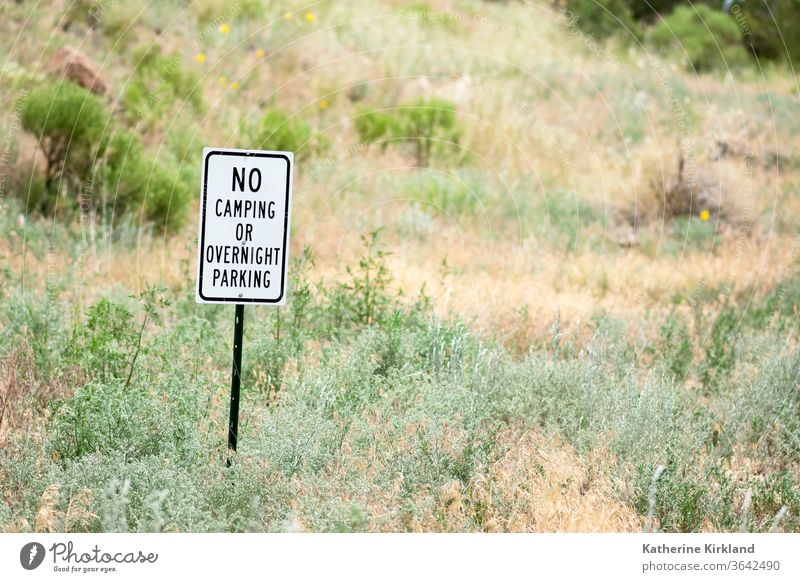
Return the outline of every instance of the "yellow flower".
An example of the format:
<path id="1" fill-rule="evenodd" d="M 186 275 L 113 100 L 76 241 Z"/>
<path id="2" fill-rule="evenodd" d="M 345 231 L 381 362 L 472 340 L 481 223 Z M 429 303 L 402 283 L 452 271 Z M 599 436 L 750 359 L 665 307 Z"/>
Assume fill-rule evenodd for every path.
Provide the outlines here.
<path id="1" fill-rule="evenodd" d="M 226 23 L 224 23 L 219 26 L 219 32 L 222 34 L 228 34 L 230 31 L 230 25 Z"/>
<path id="2" fill-rule="evenodd" d="M 294 16 L 292 12 L 286 12 L 284 15 L 284 19 L 287 20 L 291 20 L 293 17 Z"/>
<path id="3" fill-rule="evenodd" d="M 310 23 L 311 23 L 314 21 L 315 17 L 314 13 L 309 11 L 304 16 L 305 20 Z"/>
<path id="4" fill-rule="evenodd" d="M 219 77 L 219 84 L 223 86 L 227 84 L 228 80 L 226 76 L 224 75 L 223 75 Z"/>
<path id="5" fill-rule="evenodd" d="M 255 54 L 257 58 L 262 58 L 265 56 L 265 52 L 264 49 L 258 49 Z"/>
<path id="6" fill-rule="evenodd" d="M 710 214 L 708 210 L 702 210 L 700 213 L 700 220 L 704 222 L 709 220 Z"/>
<path id="7" fill-rule="evenodd" d="M 238 89 L 239 85 L 239 83 L 235 81 L 231 83 L 230 87 L 233 91 L 234 90 Z"/>
<path id="8" fill-rule="evenodd" d="M 205 62 L 206 58 L 204 54 L 202 53 L 200 53 L 196 55 L 195 59 L 198 63 L 202 64 Z"/>
<path id="9" fill-rule="evenodd" d="M 326 110 L 329 106 L 329 101 L 326 99 L 322 99 L 319 104 L 320 109 L 322 110 Z"/>

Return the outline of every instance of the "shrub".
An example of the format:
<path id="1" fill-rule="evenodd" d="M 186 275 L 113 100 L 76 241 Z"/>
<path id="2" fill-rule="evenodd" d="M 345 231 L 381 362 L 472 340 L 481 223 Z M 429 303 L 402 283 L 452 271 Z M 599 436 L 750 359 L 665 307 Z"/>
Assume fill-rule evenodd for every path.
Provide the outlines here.
<path id="1" fill-rule="evenodd" d="M 667 14 L 680 5 L 686 4 L 685 0 L 649 0 L 646 2 L 639 0 L 625 0 L 626 4 L 628 5 L 632 15 L 637 21 L 654 21 L 661 15 Z M 703 4 L 711 6 L 718 9 L 723 3 L 716 0 L 693 0 L 692 4 L 696 5 Z"/>
<path id="2" fill-rule="evenodd" d="M 391 299 L 387 293 L 388 286 L 391 281 L 391 276 L 386 265 L 387 252 L 382 249 L 379 238 L 381 230 L 378 229 L 361 238 L 366 253 L 359 261 L 356 269 L 347 268 L 347 272 L 350 277 L 350 281 L 344 284 L 351 297 L 353 314 L 357 324 L 367 325 L 384 320 L 392 303 Z"/>
<path id="3" fill-rule="evenodd" d="M 125 306 L 103 299 L 88 309 L 86 322 L 78 324 L 73 330 L 67 355 L 82 368 L 83 373 L 88 377 L 107 381 L 111 379 L 123 379 L 126 385 L 130 384 L 138 357 L 142 351 L 146 351 L 142 344 L 143 335 L 148 322 L 160 323 L 160 319 L 158 309 L 168 305 L 162 290 L 148 285 L 142 293 L 137 296 L 144 313 L 141 323 L 137 325 L 133 315 Z"/>
<path id="4" fill-rule="evenodd" d="M 274 108 L 267 110 L 259 122 L 244 133 L 249 140 L 245 147 L 283 151 L 292 151 L 298 159 L 303 159 L 315 154 L 322 153 L 327 149 L 328 143 L 324 137 L 314 132 L 308 124 L 297 116 L 289 117 L 286 113 Z"/>
<path id="5" fill-rule="evenodd" d="M 658 23 L 649 34 L 649 42 L 659 51 L 663 53 L 675 51 L 683 55 L 689 68 L 697 72 L 703 72 L 734 67 L 743 64 L 747 61 L 747 54 L 742 45 L 742 36 L 738 25 L 726 14 L 703 5 L 696 5 L 692 7 L 680 6 L 672 13 Z"/>
<path id="6" fill-rule="evenodd" d="M 199 24 L 203 27 L 218 25 L 224 19 L 230 21 L 239 21 L 256 20 L 264 15 L 265 9 L 263 0 L 241 0 L 235 3 L 231 3 L 224 0 L 198 0 L 191 3 L 189 8 L 196 14 Z"/>
<path id="7" fill-rule="evenodd" d="M 705 358 L 700 371 L 700 378 L 706 389 L 716 388 L 733 370 L 736 364 L 736 349 L 740 331 L 740 318 L 737 309 L 727 308 L 719 313 L 713 323 L 705 347 Z"/>
<path id="8" fill-rule="evenodd" d="M 173 229 L 183 224 L 191 197 L 188 172 L 179 166 L 167 155 L 158 160 L 154 160 L 146 154 L 140 139 L 132 132 L 122 131 L 112 136 L 104 153 L 101 182 L 106 194 L 101 200 L 94 200 L 101 212 L 107 213 L 114 212 L 117 216 L 132 214 L 141 220 L 153 222 L 160 227 Z"/>
<path id="9" fill-rule="evenodd" d="M 670 373 L 679 381 L 684 381 L 688 376 L 693 357 L 691 338 L 688 327 L 684 319 L 672 312 L 660 328 L 660 345 L 659 353 Z"/>
<path id="10" fill-rule="evenodd" d="M 104 381 L 110 378 L 121 378 L 130 360 L 129 354 L 134 340 L 133 316 L 124 306 L 112 303 L 105 298 L 88 309 L 87 322 L 74 328 L 68 353 L 89 377 L 96 377 Z"/>
<path id="11" fill-rule="evenodd" d="M 150 50 L 138 56 L 137 65 L 125 90 L 122 100 L 130 118 L 141 119 L 152 123 L 163 117 L 167 110 L 178 100 L 188 101 L 199 112 L 204 106 L 199 78 L 195 72 L 183 70 L 180 53 L 168 57 L 154 50 Z"/>
<path id="12" fill-rule="evenodd" d="M 21 121 L 24 128 L 38 138 L 45 160 L 45 175 L 42 183 L 35 175 L 25 180 L 28 208 L 47 214 L 55 210 L 61 177 L 74 189 L 90 196 L 91 208 L 100 214 L 113 212 L 117 215 L 138 212 L 143 220 L 174 229 L 182 223 L 191 195 L 188 176 L 168 155 L 156 161 L 146 154 L 140 138 L 132 132 L 117 131 L 99 99 L 93 94 L 67 81 L 35 89 L 22 103 Z"/>
<path id="13" fill-rule="evenodd" d="M 104 128 L 108 117 L 99 98 L 90 92 L 74 84 L 65 81 L 34 89 L 27 97 L 22 104 L 21 121 L 23 128 L 37 138 L 45 159 L 45 186 L 50 193 L 56 193 L 60 176 L 79 185 L 89 179 L 96 154 L 100 146 Z"/>
<path id="14" fill-rule="evenodd" d="M 746 1 L 739 0 L 731 6 L 730 13 L 739 24 L 744 34 L 745 43 L 757 57 L 769 59 L 784 59 L 791 63 L 800 60 L 800 37 L 795 33 L 800 27 L 800 11 L 798 11 L 797 3 L 792 0 L 773 0 L 768 3 L 754 0 Z"/>
<path id="15" fill-rule="evenodd" d="M 400 106 L 391 113 L 370 109 L 363 109 L 356 119 L 355 126 L 362 142 L 367 144 L 379 142 L 384 149 L 389 143 L 408 143 L 412 145 L 418 167 L 429 167 L 434 145 L 439 144 L 457 144 L 460 134 L 455 107 L 452 103 L 437 98 L 421 99 L 411 104 Z"/>
<path id="16" fill-rule="evenodd" d="M 150 178 L 144 193 L 142 212 L 145 218 L 167 228 L 177 228 L 183 224 L 192 195 L 192 190 L 188 182 L 188 174 L 184 172 L 182 168 L 170 160 L 152 160 Z"/>
<path id="17" fill-rule="evenodd" d="M 608 0 L 601 2 L 594 0 L 567 0 L 565 8 L 569 11 L 568 18 L 574 19 L 575 26 L 597 38 L 605 38 L 616 33 L 633 36 L 638 38 L 641 34 L 640 29 L 632 15 L 628 0 Z"/>
<path id="18" fill-rule="evenodd" d="M 385 112 L 373 109 L 365 109 L 361 110 L 360 114 L 355 119 L 355 127 L 360 137 L 361 141 L 368 144 L 377 142 L 386 136 L 391 136 L 397 132 L 396 127 L 397 122 L 394 116 Z M 380 142 L 382 150 L 386 148 L 390 142 L 387 139 Z"/>

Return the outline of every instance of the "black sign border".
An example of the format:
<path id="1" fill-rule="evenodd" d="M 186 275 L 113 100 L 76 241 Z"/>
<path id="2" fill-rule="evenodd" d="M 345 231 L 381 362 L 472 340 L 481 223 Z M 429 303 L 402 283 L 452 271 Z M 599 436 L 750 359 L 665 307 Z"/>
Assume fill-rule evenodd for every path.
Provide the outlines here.
<path id="1" fill-rule="evenodd" d="M 292 169 L 289 157 L 284 154 L 241 151 L 211 150 L 206 153 L 204 161 L 203 181 L 202 185 L 200 246 L 199 271 L 197 285 L 197 294 L 203 301 L 245 304 L 278 304 L 284 300 L 288 254 L 287 248 L 291 173 Z M 285 160 L 287 165 L 284 221 L 283 228 L 283 256 L 280 295 L 275 299 L 231 298 L 223 297 L 206 297 L 202 290 L 204 259 L 206 223 L 208 166 L 210 158 L 215 155 L 246 157 L 277 158 Z"/>

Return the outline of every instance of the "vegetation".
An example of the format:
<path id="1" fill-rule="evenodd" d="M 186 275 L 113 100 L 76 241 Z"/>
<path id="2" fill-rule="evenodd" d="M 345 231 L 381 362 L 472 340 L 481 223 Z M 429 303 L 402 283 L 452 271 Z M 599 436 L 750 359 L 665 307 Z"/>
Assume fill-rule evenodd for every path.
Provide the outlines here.
<path id="1" fill-rule="evenodd" d="M 578 19 L 574 22 L 583 30 L 597 38 L 601 39 L 617 34 L 639 37 L 641 33 L 638 24 L 633 17 L 631 4 L 637 5 L 642 3 L 632 3 L 627 0 L 614 0 L 599 2 L 592 0 L 568 0 L 565 7 L 573 17 Z"/>
<path id="2" fill-rule="evenodd" d="M 180 55 L 164 56 L 155 49 L 150 49 L 135 56 L 136 67 L 127 83 L 123 99 L 128 114 L 134 121 L 145 120 L 152 123 L 164 116 L 178 100 L 185 100 L 198 111 L 202 111 L 204 105 L 198 77 L 194 72 L 185 70 L 182 66 Z"/>
<path id="3" fill-rule="evenodd" d="M 370 109 L 361 111 L 355 121 L 355 126 L 363 143 L 369 144 L 379 142 L 384 149 L 391 144 L 412 144 L 417 167 L 429 167 L 435 146 L 442 148 L 457 146 L 460 132 L 457 122 L 457 116 L 454 105 L 443 100 L 434 98 L 425 100 L 421 99 L 388 112 Z"/>
<path id="4" fill-rule="evenodd" d="M 286 113 L 274 108 L 267 110 L 258 122 L 246 132 L 247 138 L 246 145 L 252 145 L 257 148 L 281 151 L 294 151 L 301 160 L 317 153 L 323 153 L 327 148 L 328 144 L 326 138 L 315 133 L 308 124 L 299 117 L 289 117 Z"/>
<path id="5" fill-rule="evenodd" d="M 654 27 L 648 38 L 655 48 L 662 51 L 682 53 L 688 67 L 699 72 L 730 69 L 746 63 L 747 57 L 742 41 L 742 34 L 738 26 L 728 15 L 714 10 L 704 5 L 699 5 L 692 7 L 681 5 Z"/>
<path id="6" fill-rule="evenodd" d="M 35 89 L 23 99 L 21 121 L 23 128 L 32 133 L 37 140 L 44 156 L 45 168 L 45 184 L 48 191 L 55 195 L 62 176 L 71 185 L 78 188 L 90 178 L 93 162 L 101 145 L 104 130 L 108 117 L 100 100 L 87 90 L 68 82 L 58 82 Z"/>
<path id="7" fill-rule="evenodd" d="M 586 349 L 559 348 L 512 359 L 499 343 L 474 336 L 458 321 L 444 322 L 433 316 L 424 294 L 409 303 L 391 291 L 377 232 L 364 239 L 365 253 L 350 282 L 333 288 L 298 280 L 301 291 L 290 306 L 292 338 L 275 334 L 279 320 L 250 311 L 245 359 L 255 370 L 245 392 L 242 446 L 230 480 L 224 478 L 225 375 L 220 373 L 228 352 L 218 345 L 228 322 L 215 323 L 187 297 L 171 306 L 156 289 L 139 296 L 140 313 L 136 324 L 130 306 L 102 299 L 68 332 L 55 328 L 49 353 L 55 368 L 28 359 L 35 336 L 24 326 L 12 331 L 6 381 L 19 373 L 37 385 L 80 374 L 83 385 L 73 393 L 38 403 L 52 413 L 40 456 L 17 456 L 27 439 L 9 441 L 0 458 L 0 469 L 13 505 L 5 507 L 6 527 L 99 531 L 113 521 L 116 528 L 136 530 L 284 530 L 299 527 L 320 531 L 370 531 L 391 529 L 508 530 L 570 527 L 566 522 L 539 522 L 535 512 L 507 518 L 522 500 L 513 491 L 515 476 L 495 470 L 515 455 L 534 455 L 543 472 L 572 470 L 578 481 L 556 493 L 540 482 L 540 495 L 581 496 L 609 495 L 617 516 L 592 527 L 636 530 L 642 523 L 626 505 L 647 511 L 646 499 L 655 465 L 664 462 L 667 468 L 658 482 L 655 515 L 660 530 L 694 531 L 710 523 L 715 529 L 736 530 L 743 519 L 755 532 L 768 529 L 781 506 L 789 509 L 783 528 L 796 529 L 800 499 L 789 472 L 778 469 L 765 481 L 735 460 L 741 449 L 753 455 L 767 447 L 778 465 L 794 459 L 800 407 L 795 382 L 800 360 L 776 347 L 763 352 L 761 332 L 748 332 L 746 341 L 726 311 L 710 322 L 701 316 L 696 325 L 711 329 L 712 341 L 697 363 L 690 357 L 698 338 L 674 315 L 661 326 L 666 349 L 656 352 L 664 372 L 625 365 L 624 352 L 641 348 L 624 340 L 621 331 L 600 323 Z M 610 470 L 624 479 L 616 488 L 580 464 L 581 455 L 612 455 Z M 709 401 L 701 391 L 685 392 L 682 380 L 695 377 L 706 382 L 713 370 L 715 399 Z M 266 344 L 282 364 L 267 387 L 260 364 Z M 732 380 L 733 365 L 756 357 L 763 365 Z M 745 516 L 738 510 L 743 492 L 751 489 L 757 501 Z M 161 333 L 142 335 L 153 318 L 174 322 Z M 81 519 L 68 515 L 78 496 L 88 504 Z M 5 329 L 14 329 L 11 309 L 2 314 Z M 741 402 L 762 403 L 742 411 Z M 43 317 L 34 310 L 23 320 Z M 47 506 L 47 525 L 39 517 Z M 329 496 L 331 488 L 348 494 Z"/>
<path id="8" fill-rule="evenodd" d="M 648 36 L 654 47 L 665 52 L 679 51 L 682 45 L 687 54 L 688 62 L 703 71 L 726 68 L 732 62 L 737 65 L 747 61 L 742 52 L 733 47 L 743 47 L 762 60 L 796 61 L 800 56 L 800 45 L 793 35 L 784 33 L 800 24 L 800 17 L 792 0 L 780 0 L 769 2 L 762 0 L 734 0 L 730 2 L 719 2 L 715 0 L 699 0 L 689 3 L 679 0 L 651 0 L 644 2 L 637 0 L 565 0 L 563 7 L 570 19 L 570 24 L 600 40 L 612 37 L 641 38 L 643 29 L 650 28 Z"/>
<path id="9" fill-rule="evenodd" d="M 34 182 L 24 195 L 28 209 L 48 215 L 55 213 L 59 193 L 63 187 L 80 208 L 110 218 L 129 215 L 161 226 L 176 227 L 183 222 L 190 196 L 186 175 L 166 155 L 159 161 L 147 155 L 141 140 L 136 133 L 118 128 L 98 97 L 73 83 L 61 82 L 34 89 L 22 99 L 21 126 L 36 138 L 44 156 L 44 187 L 40 191 Z"/>
<path id="10" fill-rule="evenodd" d="M 800 531 L 800 355 L 798 351 L 800 159 L 790 146 L 800 137 L 795 77 L 788 60 L 756 47 L 757 3 L 745 2 L 751 30 L 716 3 L 649 2 L 604 4 L 642 37 L 641 45 L 593 2 L 526 3 L 465 1 L 442 11 L 437 5 L 384 3 L 376 20 L 374 3 L 324 3 L 298 12 L 274 2 L 203 2 L 7 4 L 0 47 L 8 57 L 0 72 L 0 235 L 0 529 L 7 531 Z M 197 224 L 200 151 L 210 146 L 292 150 L 296 153 L 288 303 L 280 308 L 246 307 L 239 450 L 225 467 L 233 306 L 194 303 Z M 101 98 L 79 87 L 80 77 L 44 61 L 62 46 L 79 47 L 108 89 Z"/>
<path id="11" fill-rule="evenodd" d="M 780 0 L 770 3 L 740 0 L 733 3 L 731 14 L 744 28 L 746 45 L 761 59 L 774 60 L 782 60 L 792 63 L 800 59 L 800 42 L 795 35 L 785 33 L 785 31 L 796 30 L 800 23 L 800 14 L 795 3 L 790 0 Z"/>

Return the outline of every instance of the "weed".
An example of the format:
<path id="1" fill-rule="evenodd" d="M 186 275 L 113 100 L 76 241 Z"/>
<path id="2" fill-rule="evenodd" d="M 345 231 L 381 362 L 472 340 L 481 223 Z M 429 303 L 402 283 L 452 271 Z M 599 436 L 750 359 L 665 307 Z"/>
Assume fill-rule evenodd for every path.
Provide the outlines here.
<path id="1" fill-rule="evenodd" d="M 413 148 L 417 167 L 429 167 L 435 145 L 448 146 L 457 145 L 461 131 L 457 123 L 456 111 L 454 105 L 443 100 L 433 98 L 426 100 L 419 100 L 410 104 L 400 106 L 390 113 L 373 109 L 362 109 L 355 121 L 356 129 L 363 143 L 380 143 L 383 149 L 390 143 L 410 143 Z"/>

